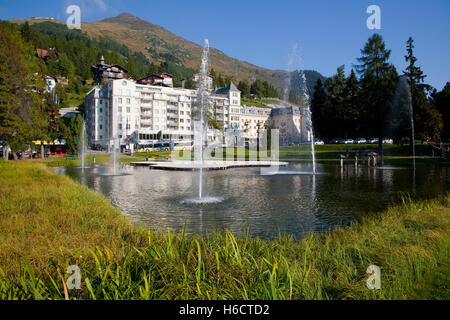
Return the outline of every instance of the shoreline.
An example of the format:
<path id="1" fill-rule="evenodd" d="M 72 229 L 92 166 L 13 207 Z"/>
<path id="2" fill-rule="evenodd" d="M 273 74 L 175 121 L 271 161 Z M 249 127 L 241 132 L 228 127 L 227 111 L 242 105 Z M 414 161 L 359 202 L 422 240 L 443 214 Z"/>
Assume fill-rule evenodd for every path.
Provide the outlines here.
<path id="1" fill-rule="evenodd" d="M 271 240 L 263 240 L 245 235 L 238 238 L 226 230 L 200 235 L 173 234 L 169 231 L 153 232 L 132 224 L 103 196 L 69 179 L 52 173 L 42 164 L 31 162 L 0 162 L 0 268 L 0 300 L 11 294 L 17 299 L 65 299 L 61 276 L 66 278 L 65 269 L 69 263 L 79 265 L 82 271 L 82 290 L 70 294 L 68 298 L 91 299 L 251 299 L 449 299 L 449 291 L 450 195 L 445 195 L 439 199 L 416 202 L 405 199 L 404 203 L 345 228 L 337 227 L 333 231 L 311 235 L 299 240 L 284 236 Z M 368 290 L 365 284 L 367 266 L 379 265 L 382 271 L 382 290 Z M 127 284 L 119 287 L 113 285 L 119 279 Z M 41 279 L 33 287 L 33 279 Z"/>

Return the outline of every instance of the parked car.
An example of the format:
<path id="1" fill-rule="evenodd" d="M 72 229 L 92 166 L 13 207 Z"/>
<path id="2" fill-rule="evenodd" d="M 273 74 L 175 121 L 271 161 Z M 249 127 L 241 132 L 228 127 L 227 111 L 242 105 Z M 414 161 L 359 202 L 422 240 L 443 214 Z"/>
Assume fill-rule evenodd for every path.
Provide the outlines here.
<path id="1" fill-rule="evenodd" d="M 355 142 L 351 139 L 344 139 L 339 142 L 342 144 L 352 144 Z"/>
<path id="2" fill-rule="evenodd" d="M 340 143 L 340 139 L 332 139 L 330 142 L 330 144 L 339 144 Z"/>
<path id="3" fill-rule="evenodd" d="M 367 142 L 367 140 L 363 138 L 359 138 L 355 140 L 354 139 L 354 144 L 366 144 Z"/>
<path id="4" fill-rule="evenodd" d="M 383 139 L 383 144 L 393 144 L 393 142 L 394 144 L 393 139 L 385 139 L 384 141 Z"/>
<path id="5" fill-rule="evenodd" d="M 320 140 L 316 140 L 315 143 L 315 145 L 324 145 L 325 144 L 324 141 Z"/>
<path id="6" fill-rule="evenodd" d="M 370 144 L 378 144 L 379 139 L 375 138 L 371 138 L 367 140 L 367 143 Z"/>

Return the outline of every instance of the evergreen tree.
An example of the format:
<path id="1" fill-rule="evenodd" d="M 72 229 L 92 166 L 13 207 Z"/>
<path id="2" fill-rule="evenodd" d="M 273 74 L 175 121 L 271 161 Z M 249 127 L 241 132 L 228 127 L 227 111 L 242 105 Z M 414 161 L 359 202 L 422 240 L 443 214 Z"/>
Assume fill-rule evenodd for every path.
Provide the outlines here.
<path id="1" fill-rule="evenodd" d="M 2 22 L 0 25 L 0 57 L 0 139 L 4 146 L 3 150 L 8 150 L 10 146 L 14 153 L 30 143 L 32 139 L 45 139 L 49 137 L 46 131 L 48 123 L 48 118 L 42 97 L 44 90 L 44 83 L 41 77 L 35 75 L 39 70 L 39 64 L 35 61 L 33 48 L 27 43 L 23 42 L 20 33 L 12 30 Z M 7 159 L 8 155 L 3 153 L 4 158 Z"/>
<path id="2" fill-rule="evenodd" d="M 152 61 L 149 66 L 148 68 L 147 75 L 153 75 L 158 73 L 158 68 L 154 62 Z"/>
<path id="3" fill-rule="evenodd" d="M 365 108 L 364 112 L 366 120 L 365 123 L 367 130 L 367 135 L 375 135 L 379 140 L 379 150 L 382 151 L 383 136 L 387 126 L 387 119 L 391 106 L 393 96 L 394 96 L 398 81 L 398 75 L 395 68 L 389 61 L 391 51 L 386 49 L 384 41 L 380 35 L 374 34 L 367 42 L 361 51 L 362 57 L 357 60 L 361 63 L 356 69 L 361 76 L 362 104 Z"/>
<path id="4" fill-rule="evenodd" d="M 343 105 L 344 115 L 343 124 L 346 129 L 346 133 L 347 137 L 351 137 L 355 138 L 358 136 L 362 136 L 362 131 L 360 119 L 361 115 L 360 106 L 360 92 L 359 83 L 355 73 L 352 68 L 350 75 L 346 80 L 344 92 L 344 98 Z"/>
<path id="5" fill-rule="evenodd" d="M 238 87 L 238 88 L 241 92 L 242 97 L 246 98 L 247 97 L 250 95 L 250 85 L 247 80 L 243 80 L 239 82 Z"/>
<path id="6" fill-rule="evenodd" d="M 450 138 L 450 82 L 447 82 L 444 88 L 438 93 L 435 89 L 432 95 L 432 102 L 437 111 L 441 114 L 443 122 L 442 139 L 446 142 L 448 142 Z"/>
<path id="7" fill-rule="evenodd" d="M 410 88 L 412 108 L 413 110 L 415 135 L 419 139 L 423 141 L 429 138 L 434 139 L 439 139 L 443 127 L 442 120 L 439 113 L 430 103 L 427 93 L 431 88 L 430 86 L 424 83 L 425 76 L 419 66 L 416 66 L 417 59 L 414 55 L 414 40 L 410 37 L 407 42 L 407 54 L 405 57 L 406 62 L 409 63 L 405 71 L 403 72 L 407 79 Z"/>
<path id="8" fill-rule="evenodd" d="M 292 88 L 289 90 L 288 101 L 296 105 L 301 107 L 305 107 L 305 103 L 304 99 L 300 94 L 297 89 L 293 88 Z"/>
<path id="9" fill-rule="evenodd" d="M 326 130 L 325 130 L 327 123 L 324 117 L 324 113 L 326 106 L 328 97 L 322 82 L 322 79 L 319 77 L 314 88 L 314 90 L 311 102 L 312 121 L 315 134 L 318 138 L 325 138 Z"/>

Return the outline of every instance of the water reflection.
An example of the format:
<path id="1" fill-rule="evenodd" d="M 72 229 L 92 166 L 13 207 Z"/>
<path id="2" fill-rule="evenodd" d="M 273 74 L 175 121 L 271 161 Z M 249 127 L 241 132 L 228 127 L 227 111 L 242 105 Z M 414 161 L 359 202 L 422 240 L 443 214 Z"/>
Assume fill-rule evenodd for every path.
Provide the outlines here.
<path id="1" fill-rule="evenodd" d="M 209 197 L 222 200 L 209 203 L 199 204 L 186 201 L 197 197 L 196 172 L 152 170 L 148 168 L 125 166 L 122 170 L 128 175 L 120 176 L 101 176 L 102 167 L 84 171 L 73 168 L 57 168 L 58 173 L 65 174 L 110 198 L 113 204 L 121 208 L 124 215 L 135 222 L 142 223 L 152 229 L 165 229 L 170 228 L 179 231 L 185 227 L 187 233 L 202 233 L 208 230 L 226 228 L 238 234 L 248 229 L 251 234 L 270 239 L 282 231 L 300 238 L 304 232 L 329 230 L 336 225 L 346 225 L 351 221 L 373 212 L 381 211 L 394 202 L 398 201 L 403 193 L 414 193 L 416 198 L 429 198 L 445 192 L 449 189 L 450 182 L 448 168 L 432 167 L 416 168 L 416 175 L 409 168 L 386 168 L 380 169 L 364 167 L 323 165 L 318 168 L 324 174 L 316 175 L 295 174 L 295 171 L 308 171 L 308 166 L 294 165 L 285 170 L 292 170 L 293 174 L 261 176 L 258 168 L 242 168 L 223 171 L 210 171 L 204 183 Z"/>

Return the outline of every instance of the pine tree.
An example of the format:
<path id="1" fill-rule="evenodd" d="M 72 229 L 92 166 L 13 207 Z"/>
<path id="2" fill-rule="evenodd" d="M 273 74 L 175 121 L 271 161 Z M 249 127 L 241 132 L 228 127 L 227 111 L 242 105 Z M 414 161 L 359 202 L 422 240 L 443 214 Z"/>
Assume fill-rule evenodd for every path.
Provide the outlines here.
<path id="1" fill-rule="evenodd" d="M 386 49 L 384 41 L 380 35 L 374 34 L 367 42 L 361 51 L 362 57 L 357 60 L 362 64 L 357 66 L 357 71 L 361 76 L 362 104 L 365 108 L 364 112 L 366 120 L 365 123 L 368 135 L 375 135 L 379 140 L 379 149 L 382 153 L 383 136 L 387 126 L 387 119 L 398 82 L 398 75 L 396 69 L 389 61 L 391 51 Z"/>
<path id="2" fill-rule="evenodd" d="M 414 40 L 410 37 L 407 42 L 407 54 L 405 57 L 406 62 L 409 63 L 406 69 L 403 73 L 407 79 L 410 88 L 412 105 L 414 120 L 415 133 L 417 138 L 423 141 L 429 138 L 435 139 L 439 139 L 443 126 L 441 118 L 438 111 L 431 105 L 426 92 L 432 88 L 424 82 L 425 76 L 419 66 L 416 66 L 417 59 L 414 55 Z"/>
<path id="3" fill-rule="evenodd" d="M 250 94 L 250 85 L 247 80 L 243 80 L 239 82 L 238 87 L 238 88 L 241 92 L 242 97 L 248 97 Z"/>
<path id="4" fill-rule="evenodd" d="M 350 75 L 346 80 L 345 88 L 344 93 L 344 127 L 346 128 L 347 134 L 350 137 L 356 138 L 357 136 L 361 136 L 361 125 L 360 118 L 361 114 L 360 107 L 360 92 L 359 83 L 355 73 L 352 68 Z"/>
<path id="5" fill-rule="evenodd" d="M 318 138 L 324 138 L 326 133 L 325 129 L 326 125 L 326 122 L 324 118 L 324 112 L 326 105 L 328 97 L 322 82 L 322 79 L 319 77 L 314 88 L 314 90 L 311 102 L 312 121 L 315 134 Z"/>

